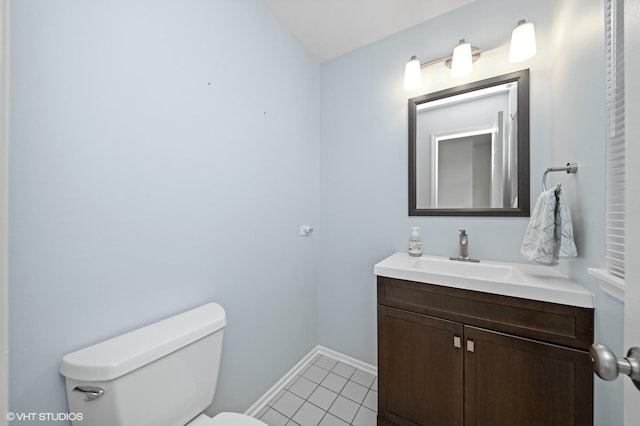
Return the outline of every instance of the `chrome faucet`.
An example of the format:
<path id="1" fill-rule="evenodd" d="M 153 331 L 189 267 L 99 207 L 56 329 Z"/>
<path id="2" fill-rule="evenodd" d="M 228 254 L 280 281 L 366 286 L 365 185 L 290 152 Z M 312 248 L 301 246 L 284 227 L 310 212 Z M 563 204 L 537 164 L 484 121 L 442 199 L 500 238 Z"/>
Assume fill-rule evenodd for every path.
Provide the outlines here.
<path id="1" fill-rule="evenodd" d="M 468 235 L 466 234 L 466 230 L 462 229 L 458 231 L 460 232 L 459 236 L 459 258 L 465 260 L 469 258 L 468 253 Z"/>
<path id="2" fill-rule="evenodd" d="M 471 262 L 479 262 L 479 260 L 470 258 L 468 252 L 468 235 L 465 229 L 460 229 L 459 240 L 459 257 L 450 257 L 450 260 L 466 261 Z"/>

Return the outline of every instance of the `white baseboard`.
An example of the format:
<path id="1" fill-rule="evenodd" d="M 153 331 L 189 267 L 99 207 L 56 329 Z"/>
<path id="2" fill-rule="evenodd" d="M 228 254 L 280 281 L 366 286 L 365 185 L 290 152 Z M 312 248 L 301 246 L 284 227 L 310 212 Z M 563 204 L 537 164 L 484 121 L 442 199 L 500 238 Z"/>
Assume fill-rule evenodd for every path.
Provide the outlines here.
<path id="1" fill-rule="evenodd" d="M 295 376 L 317 353 L 318 346 L 317 346 L 306 355 L 291 369 L 262 396 L 246 410 L 244 414 L 255 417 L 271 398 L 277 394 L 291 378 Z"/>
<path id="2" fill-rule="evenodd" d="M 377 376 L 377 368 L 374 366 L 328 348 L 319 345 L 314 348 L 306 355 L 290 370 L 280 379 L 263 395 L 253 404 L 246 410 L 244 414 L 255 417 L 259 414 L 269 401 L 284 388 L 285 384 L 292 378 L 296 376 L 304 367 L 319 355 L 325 355 L 352 366 Z"/>
<path id="3" fill-rule="evenodd" d="M 329 356 L 342 362 L 377 376 L 377 367 L 354 358 L 344 354 L 322 346 L 316 346 L 315 350 L 320 354 Z"/>

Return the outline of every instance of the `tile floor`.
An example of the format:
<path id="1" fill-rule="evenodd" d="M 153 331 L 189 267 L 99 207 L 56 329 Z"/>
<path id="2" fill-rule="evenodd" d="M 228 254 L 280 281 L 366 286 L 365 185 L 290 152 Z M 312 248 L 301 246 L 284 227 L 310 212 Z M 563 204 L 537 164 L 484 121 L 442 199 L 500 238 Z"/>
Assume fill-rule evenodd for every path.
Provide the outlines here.
<path id="1" fill-rule="evenodd" d="M 377 411 L 377 377 L 374 375 L 324 355 L 318 355 L 300 370 L 299 374 L 292 378 L 285 386 L 261 411 L 257 417 L 270 426 L 343 426 L 347 425 L 362 426 L 375 426 Z"/>

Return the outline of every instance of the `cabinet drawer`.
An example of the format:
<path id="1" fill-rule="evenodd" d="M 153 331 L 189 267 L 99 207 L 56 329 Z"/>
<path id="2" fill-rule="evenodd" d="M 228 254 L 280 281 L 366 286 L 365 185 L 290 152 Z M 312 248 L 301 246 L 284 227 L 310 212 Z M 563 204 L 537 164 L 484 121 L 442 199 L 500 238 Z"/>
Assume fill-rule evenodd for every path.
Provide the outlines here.
<path id="1" fill-rule="evenodd" d="M 397 308 L 503 332 L 579 349 L 588 350 L 593 340 L 593 309 L 576 307 L 532 300 L 452 288 L 437 285 L 420 283 L 377 276 L 378 304 Z"/>

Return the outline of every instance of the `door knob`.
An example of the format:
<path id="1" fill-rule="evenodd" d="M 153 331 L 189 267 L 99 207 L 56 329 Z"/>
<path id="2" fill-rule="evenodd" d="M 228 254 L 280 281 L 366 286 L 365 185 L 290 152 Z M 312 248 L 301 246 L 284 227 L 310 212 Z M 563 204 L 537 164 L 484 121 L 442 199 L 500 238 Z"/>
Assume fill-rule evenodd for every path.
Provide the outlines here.
<path id="1" fill-rule="evenodd" d="M 636 386 L 640 391 L 640 347 L 632 347 L 628 352 L 626 358 L 618 358 L 607 346 L 599 344 L 593 344 L 590 349 L 590 355 L 594 371 L 601 379 L 609 381 L 613 380 L 621 373 L 629 376 Z"/>

